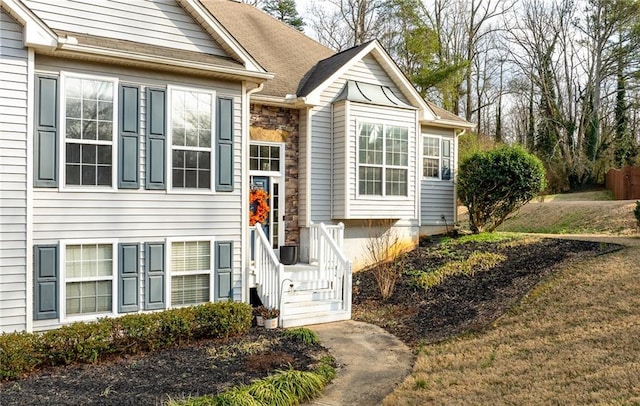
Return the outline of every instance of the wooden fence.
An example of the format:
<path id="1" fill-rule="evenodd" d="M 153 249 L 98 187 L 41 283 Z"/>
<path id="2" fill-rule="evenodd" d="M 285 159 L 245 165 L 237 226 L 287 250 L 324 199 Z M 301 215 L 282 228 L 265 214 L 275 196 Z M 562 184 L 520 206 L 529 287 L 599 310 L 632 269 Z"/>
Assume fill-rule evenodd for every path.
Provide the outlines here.
<path id="1" fill-rule="evenodd" d="M 622 169 L 611 169 L 606 173 L 605 184 L 606 188 L 614 194 L 616 200 L 629 200 L 640 199 L 640 167 L 637 166 L 633 167 L 629 166 Z"/>

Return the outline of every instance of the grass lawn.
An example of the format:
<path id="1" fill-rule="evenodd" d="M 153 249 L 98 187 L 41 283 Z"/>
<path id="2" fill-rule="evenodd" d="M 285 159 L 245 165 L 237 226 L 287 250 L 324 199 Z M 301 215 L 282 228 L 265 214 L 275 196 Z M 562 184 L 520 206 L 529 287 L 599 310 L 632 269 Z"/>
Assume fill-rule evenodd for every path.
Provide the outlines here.
<path id="1" fill-rule="evenodd" d="M 569 263 L 558 273 L 540 284 L 521 302 L 486 330 L 438 343 L 422 346 L 412 373 L 396 391 L 385 399 L 385 405 L 484 404 L 640 404 L 640 257 L 640 242 L 632 240 L 634 246 L 614 253 Z"/>

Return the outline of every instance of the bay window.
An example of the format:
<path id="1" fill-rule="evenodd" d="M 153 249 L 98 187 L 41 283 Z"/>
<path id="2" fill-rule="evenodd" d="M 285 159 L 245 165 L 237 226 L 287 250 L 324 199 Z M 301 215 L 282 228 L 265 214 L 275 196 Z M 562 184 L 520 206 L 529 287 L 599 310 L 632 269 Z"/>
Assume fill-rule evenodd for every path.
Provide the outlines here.
<path id="1" fill-rule="evenodd" d="M 358 191 L 360 195 L 384 196 L 408 196 L 408 127 L 386 125 L 373 123 L 361 122 L 358 127 Z"/>

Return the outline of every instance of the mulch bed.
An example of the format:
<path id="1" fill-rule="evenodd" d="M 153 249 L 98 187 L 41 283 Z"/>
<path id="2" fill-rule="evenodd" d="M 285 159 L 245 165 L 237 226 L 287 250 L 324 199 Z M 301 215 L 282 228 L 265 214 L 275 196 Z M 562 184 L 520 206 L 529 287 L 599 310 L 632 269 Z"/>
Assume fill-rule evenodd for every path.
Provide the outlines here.
<path id="1" fill-rule="evenodd" d="M 542 239 L 536 243 L 510 247 L 494 243 L 469 242 L 456 245 L 443 253 L 436 240 L 402 256 L 406 270 L 432 270 L 448 261 L 466 259 L 473 251 L 499 253 L 506 256 L 507 260 L 491 269 L 471 276 L 462 275 L 446 278 L 440 285 L 426 290 L 411 283 L 411 276 L 405 273 L 398 281 L 393 295 L 387 301 L 383 301 L 378 291 L 373 270 L 354 274 L 353 319 L 376 324 L 398 337 L 407 344 L 414 347 L 423 344 L 441 341 L 464 333 L 480 331 L 502 315 L 543 279 L 557 270 L 561 264 L 567 261 L 605 253 L 620 248 L 616 245 L 554 239 Z"/>
<path id="2" fill-rule="evenodd" d="M 299 370 L 311 370 L 320 358 L 329 352 L 320 345 L 307 346 L 283 337 L 281 331 L 269 331 L 255 328 L 245 336 L 219 340 L 206 340 L 156 352 L 109 360 L 93 365 L 84 364 L 51 368 L 35 373 L 24 379 L 0 384 L 0 405 L 161 405 L 170 398 L 177 399 L 218 393 L 237 385 L 248 384 L 253 380 L 265 377 L 277 370 L 292 367 Z"/>
<path id="3" fill-rule="evenodd" d="M 207 340 L 157 352 L 107 360 L 94 365 L 78 365 L 50 368 L 16 381 L 0 383 L 0 405 L 160 405 L 168 400 L 217 393 L 238 385 L 245 384 L 290 366 L 301 371 L 313 368 L 319 358 L 329 354 L 321 345 L 309 347 L 284 338 L 281 332 L 254 328 L 246 336 L 220 340 Z M 556 271 L 559 265 L 567 261 L 591 256 L 617 249 L 614 245 L 551 239 L 543 239 L 532 244 L 507 247 L 494 243 L 463 243 L 444 251 L 434 242 L 406 254 L 402 259 L 408 270 L 432 270 L 448 261 L 464 259 L 475 251 L 500 253 L 507 257 L 506 261 L 490 270 L 477 273 L 473 276 L 457 276 L 448 278 L 438 286 L 427 290 L 411 285 L 409 275 L 404 274 L 398 282 L 394 295 L 388 301 L 381 301 L 372 270 L 354 274 L 353 318 L 379 325 L 413 347 L 450 338 L 463 333 L 482 330 L 507 311 L 541 280 Z"/>

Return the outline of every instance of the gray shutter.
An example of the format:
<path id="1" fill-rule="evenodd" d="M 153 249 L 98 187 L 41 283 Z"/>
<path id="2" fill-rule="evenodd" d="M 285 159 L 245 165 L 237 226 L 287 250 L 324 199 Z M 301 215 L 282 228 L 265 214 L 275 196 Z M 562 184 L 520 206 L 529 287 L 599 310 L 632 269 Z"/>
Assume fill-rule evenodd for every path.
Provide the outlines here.
<path id="1" fill-rule="evenodd" d="M 229 241 L 223 241 L 215 243 L 215 302 L 223 299 L 233 299 L 232 284 L 233 242 Z"/>
<path id="2" fill-rule="evenodd" d="M 119 149 L 118 153 L 119 157 L 118 168 L 118 188 L 125 189 L 139 189 L 139 183 L 139 87 L 122 85 L 121 84 L 119 94 Z"/>
<path id="3" fill-rule="evenodd" d="M 118 244 L 118 313 L 135 312 L 139 310 L 139 245 L 135 243 L 131 244 Z"/>
<path id="4" fill-rule="evenodd" d="M 154 89 L 148 88 L 146 97 L 147 109 L 146 121 L 147 125 L 146 148 L 146 188 L 151 189 L 162 190 L 166 189 L 166 91 L 163 89 Z"/>
<path id="5" fill-rule="evenodd" d="M 35 112 L 36 124 L 35 122 L 34 156 L 34 186 L 39 187 L 58 187 L 58 134 L 59 130 L 58 119 L 58 81 L 57 77 L 38 76 L 36 78 L 35 100 L 36 100 Z"/>
<path id="6" fill-rule="evenodd" d="M 150 310 L 165 309 L 165 248 L 164 243 L 146 243 L 145 246 L 145 309 Z"/>
<path id="7" fill-rule="evenodd" d="M 229 98 L 218 98 L 217 102 L 216 149 L 216 162 L 217 166 L 216 173 L 216 191 L 227 192 L 233 191 L 234 186 L 233 179 L 234 160 L 233 157 L 233 99 Z"/>
<path id="8" fill-rule="evenodd" d="M 58 317 L 58 297 L 59 293 L 58 282 L 58 245 L 36 245 L 34 248 L 34 320 L 54 319 Z"/>

